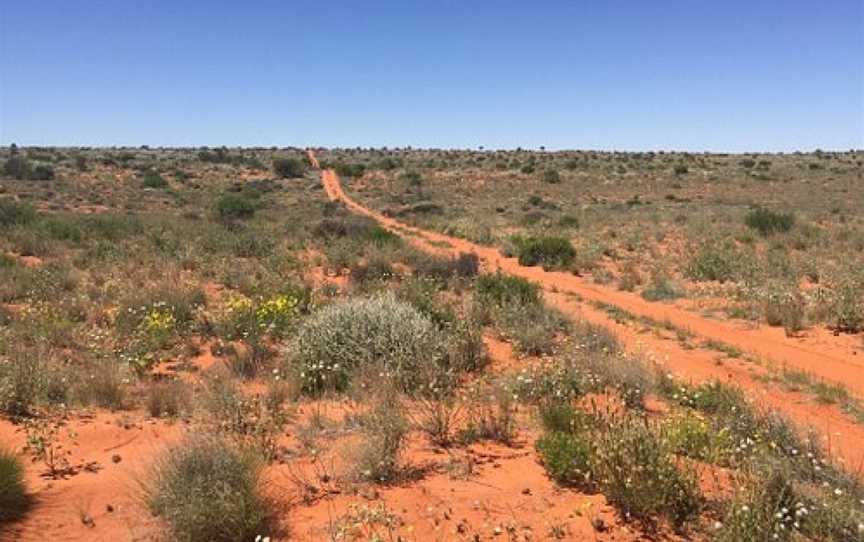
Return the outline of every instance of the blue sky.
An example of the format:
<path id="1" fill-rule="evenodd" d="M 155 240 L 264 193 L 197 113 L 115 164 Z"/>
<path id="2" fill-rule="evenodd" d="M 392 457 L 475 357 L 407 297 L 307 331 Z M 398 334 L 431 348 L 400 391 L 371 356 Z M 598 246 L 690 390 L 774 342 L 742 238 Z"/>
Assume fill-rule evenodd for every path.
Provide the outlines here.
<path id="1" fill-rule="evenodd" d="M 761 151 L 864 148 L 864 4 L 861 0 L 811 1 L 788 0 L 684 1 L 410 1 L 248 2 L 208 0 L 2 1 L 0 11 L 0 143 L 26 145 L 285 145 L 527 148 L 654 149 Z"/>

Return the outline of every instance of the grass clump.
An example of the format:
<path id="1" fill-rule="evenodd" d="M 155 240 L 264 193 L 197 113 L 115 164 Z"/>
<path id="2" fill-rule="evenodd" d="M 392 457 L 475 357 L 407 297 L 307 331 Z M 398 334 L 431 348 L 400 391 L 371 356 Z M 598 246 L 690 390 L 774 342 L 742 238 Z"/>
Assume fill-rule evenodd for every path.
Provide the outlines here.
<path id="1" fill-rule="evenodd" d="M 24 468 L 18 457 L 10 451 L 0 448 L 0 524 L 13 519 L 22 513 L 28 505 L 28 500 L 24 478 Z"/>
<path id="2" fill-rule="evenodd" d="M 795 216 L 791 213 L 782 213 L 759 207 L 749 212 L 745 217 L 745 224 L 750 228 L 759 232 L 763 237 L 767 237 L 775 233 L 784 233 L 790 231 L 795 222 Z"/>
<path id="3" fill-rule="evenodd" d="M 364 418 L 362 429 L 364 439 L 356 451 L 354 459 L 355 479 L 380 483 L 390 483 L 396 481 L 404 471 L 400 462 L 402 448 L 409 429 L 409 425 L 403 414 L 402 409 L 395 397 L 386 397 Z"/>
<path id="4" fill-rule="evenodd" d="M 262 492 L 261 469 L 262 463 L 256 455 L 237 447 L 221 437 L 196 435 L 189 438 L 171 450 L 155 464 L 153 479 L 144 486 L 145 500 L 153 515 L 161 517 L 168 525 L 175 540 L 186 542 L 197 542 L 253 540 L 264 532 L 269 506 Z"/>
<path id="5" fill-rule="evenodd" d="M 542 265 L 544 269 L 559 269 L 568 267 L 574 260 L 576 256 L 576 250 L 568 239 L 561 237 L 544 236 L 523 238 L 518 237 L 513 239 L 518 259 L 520 265 L 533 266 Z"/>
<path id="6" fill-rule="evenodd" d="M 442 357 L 443 349 L 441 332 L 430 320 L 409 304 L 398 300 L 391 292 L 372 297 L 353 299 L 326 307 L 310 316 L 299 328 L 291 352 L 293 360 L 301 373 L 304 392 L 316 395 L 325 391 L 344 391 L 348 387 L 353 373 L 359 370 L 380 372 L 393 379 L 399 389 L 408 390 L 417 387 L 421 367 L 437 364 Z"/>

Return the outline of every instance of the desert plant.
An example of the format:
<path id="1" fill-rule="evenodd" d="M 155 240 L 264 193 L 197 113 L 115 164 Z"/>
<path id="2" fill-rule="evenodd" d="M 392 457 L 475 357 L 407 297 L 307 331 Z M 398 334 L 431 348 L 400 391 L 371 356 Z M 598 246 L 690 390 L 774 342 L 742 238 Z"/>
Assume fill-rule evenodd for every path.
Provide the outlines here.
<path id="1" fill-rule="evenodd" d="M 276 175 L 282 178 L 297 178 L 302 177 L 305 173 L 305 166 L 301 160 L 293 158 L 279 158 L 273 160 L 273 170 Z"/>
<path id="2" fill-rule="evenodd" d="M 157 418 L 165 417 L 170 418 L 176 418 L 191 407 L 190 391 L 187 385 L 180 380 L 171 380 L 154 382 L 147 388 L 145 398 L 145 406 L 150 416 Z"/>
<path id="3" fill-rule="evenodd" d="M 169 183 L 157 172 L 149 168 L 142 173 L 143 180 L 141 185 L 145 188 L 158 189 L 167 188 Z"/>
<path id="4" fill-rule="evenodd" d="M 551 168 L 547 168 L 543 173 L 543 181 L 552 184 L 556 184 L 560 182 L 560 175 L 558 170 Z"/>
<path id="5" fill-rule="evenodd" d="M 18 456 L 4 448 L 0 448 L 0 527 L 5 522 L 13 519 L 22 513 L 28 505 L 28 500 L 24 478 L 24 468 Z"/>
<path id="6" fill-rule="evenodd" d="M 545 469 L 551 478 L 561 485 L 590 488 L 592 480 L 591 462 L 592 450 L 589 436 L 585 434 L 575 434 L 571 432 L 552 432 L 542 436 L 535 444 Z"/>
<path id="7" fill-rule="evenodd" d="M 758 231 L 761 235 L 766 237 L 772 234 L 787 232 L 792 228 L 795 222 L 795 216 L 791 213 L 782 213 L 759 207 L 749 212 L 745 217 L 745 224 L 752 229 Z"/>
<path id="8" fill-rule="evenodd" d="M 224 220 L 241 219 L 251 219 L 259 208 L 259 204 L 256 200 L 243 195 L 232 193 L 226 193 L 219 197 L 215 205 L 215 210 L 217 217 Z"/>
<path id="9" fill-rule="evenodd" d="M 171 449 L 154 466 L 151 480 L 144 482 L 144 498 L 151 511 L 166 522 L 176 540 L 187 542 L 197 542 L 251 540 L 265 532 L 269 509 L 269 504 L 262 490 L 261 469 L 262 463 L 257 456 L 218 436 L 193 435 Z"/>
<path id="10" fill-rule="evenodd" d="M 412 389 L 418 385 L 418 371 L 422 366 L 439 363 L 443 354 L 442 335 L 432 322 L 410 305 L 396 299 L 391 292 L 368 298 L 359 298 L 328 306 L 313 314 L 300 325 L 291 350 L 291 356 L 301 372 L 304 383 L 304 392 L 315 394 L 330 390 L 346 390 L 354 370 L 376 368 L 389 377 L 402 389 Z"/>
<path id="11" fill-rule="evenodd" d="M 651 528 L 655 527 L 659 515 L 666 516 L 678 530 L 698 515 L 702 504 L 695 473 L 691 468 L 684 465 L 679 466 L 664 437 L 660 435 L 643 419 L 629 415 L 621 417 L 608 417 L 603 428 L 595 432 L 594 444 L 596 452 L 592 461 L 592 467 L 603 492 L 625 518 L 634 518 Z"/>
<path id="12" fill-rule="evenodd" d="M 389 483 L 397 480 L 404 467 L 400 463 L 402 447 L 408 431 L 408 425 L 398 401 L 394 395 L 385 392 L 385 397 L 362 419 L 362 432 L 364 437 L 353 458 L 354 475 L 356 479 L 380 483 Z"/>
<path id="13" fill-rule="evenodd" d="M 539 286 L 522 278 L 503 274 L 499 272 L 494 274 L 484 274 L 479 277 L 476 284 L 476 294 L 480 302 L 498 306 L 504 306 L 512 304 L 526 305 L 539 303 L 541 298 Z"/>
<path id="14" fill-rule="evenodd" d="M 541 265 L 546 269 L 552 269 L 565 268 L 571 264 L 576 256 L 576 252 L 569 240 L 565 238 L 544 236 L 544 237 L 513 238 L 516 248 L 519 264 L 528 266 Z"/>

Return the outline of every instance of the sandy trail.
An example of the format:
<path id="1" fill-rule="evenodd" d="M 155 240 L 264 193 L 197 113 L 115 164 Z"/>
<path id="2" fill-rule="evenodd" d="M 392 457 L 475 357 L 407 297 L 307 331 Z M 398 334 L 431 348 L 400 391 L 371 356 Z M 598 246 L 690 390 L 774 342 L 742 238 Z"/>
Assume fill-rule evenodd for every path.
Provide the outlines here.
<path id="1" fill-rule="evenodd" d="M 546 271 L 539 267 L 521 267 L 516 259 L 504 257 L 495 249 L 411 226 L 366 208 L 345 194 L 334 170 L 321 170 L 322 183 L 329 199 L 342 202 L 354 212 L 374 219 L 384 227 L 402 236 L 419 249 L 440 254 L 476 253 L 480 258 L 486 271 L 498 270 L 528 279 L 542 286 L 549 300 L 565 313 L 614 328 L 630 351 L 639 351 L 684 379 L 698 382 L 715 379 L 731 382 L 743 388 L 757 404 L 781 410 L 800 424 L 812 427 L 824 435 L 826 449 L 852 472 L 864 474 L 864 427 L 854 422 L 836 406 L 820 404 L 806 394 L 782 390 L 759 381 L 755 377 L 766 372 L 762 367 L 742 360 L 724 359 L 717 352 L 685 349 L 675 341 L 640 332 L 610 319 L 608 315 L 584 302 L 593 301 L 615 305 L 637 316 L 644 316 L 660 322 L 667 321 L 701 338 L 731 345 L 742 351 L 787 367 L 803 370 L 819 378 L 842 384 L 859 397 L 864 396 L 864 358 L 836 347 L 792 342 L 775 329 L 748 329 L 737 323 L 711 320 L 673 306 L 647 302 L 636 295 L 592 285 L 569 273 Z M 314 153 L 309 151 L 311 163 L 315 164 Z"/>

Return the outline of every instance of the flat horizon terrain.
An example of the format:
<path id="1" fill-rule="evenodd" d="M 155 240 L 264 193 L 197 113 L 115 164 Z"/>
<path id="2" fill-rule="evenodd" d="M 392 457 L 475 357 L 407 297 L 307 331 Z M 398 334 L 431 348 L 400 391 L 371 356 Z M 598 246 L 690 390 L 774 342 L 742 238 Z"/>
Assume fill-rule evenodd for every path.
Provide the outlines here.
<path id="1" fill-rule="evenodd" d="M 719 153 L 349 148 L 12 147 L 0 147 L 0 540 L 374 540 L 378 541 L 577 540 L 864 541 L 864 151 L 792 153 Z"/>

